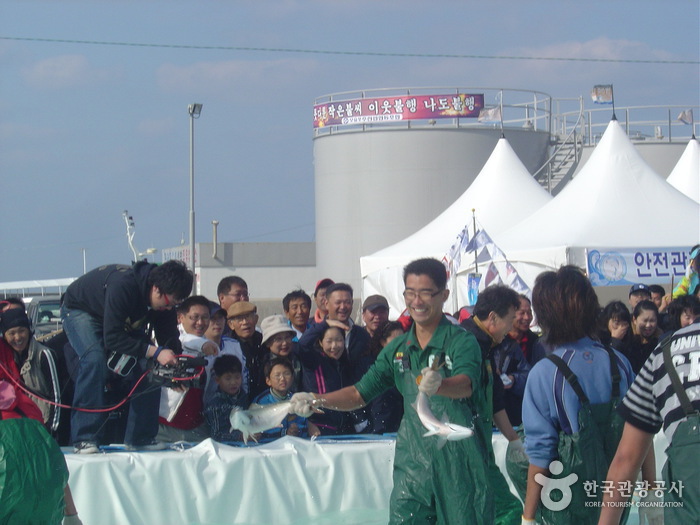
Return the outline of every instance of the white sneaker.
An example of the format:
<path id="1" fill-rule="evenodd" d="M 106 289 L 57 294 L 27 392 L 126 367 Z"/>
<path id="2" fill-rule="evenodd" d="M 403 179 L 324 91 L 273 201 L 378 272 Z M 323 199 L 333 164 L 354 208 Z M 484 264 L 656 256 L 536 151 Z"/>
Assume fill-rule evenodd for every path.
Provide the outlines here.
<path id="1" fill-rule="evenodd" d="M 163 450 L 168 448 L 168 444 L 155 440 L 150 442 L 142 445 L 138 445 L 126 444 L 124 448 L 128 451 L 156 451 Z"/>
<path id="2" fill-rule="evenodd" d="M 99 448 L 97 443 L 89 441 L 82 441 L 84 442 L 79 442 L 74 445 L 74 454 L 94 454 L 99 453 Z"/>

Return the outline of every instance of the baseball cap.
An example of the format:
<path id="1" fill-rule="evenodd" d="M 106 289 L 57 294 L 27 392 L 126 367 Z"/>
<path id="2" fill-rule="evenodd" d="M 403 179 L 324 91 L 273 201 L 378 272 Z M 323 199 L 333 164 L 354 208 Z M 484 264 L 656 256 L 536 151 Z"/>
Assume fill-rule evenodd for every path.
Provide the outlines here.
<path id="1" fill-rule="evenodd" d="M 251 313 L 255 313 L 257 311 L 257 307 L 252 303 L 245 301 L 239 301 L 230 306 L 227 311 L 227 317 L 230 318 Z"/>
<path id="2" fill-rule="evenodd" d="M 644 292 L 649 295 L 651 295 L 650 291 L 648 286 L 642 283 L 638 283 L 631 286 L 629 293 L 630 296 L 635 293 L 638 292 Z"/>
<path id="3" fill-rule="evenodd" d="M 371 295 L 364 300 L 362 307 L 362 311 L 368 310 L 373 311 L 378 308 L 384 308 L 389 309 L 388 301 L 384 296 L 380 295 Z"/>
<path id="4" fill-rule="evenodd" d="M 314 294 L 315 296 L 318 292 L 319 288 L 326 288 L 331 285 L 335 284 L 333 280 L 329 278 L 323 278 L 316 283 Z"/>

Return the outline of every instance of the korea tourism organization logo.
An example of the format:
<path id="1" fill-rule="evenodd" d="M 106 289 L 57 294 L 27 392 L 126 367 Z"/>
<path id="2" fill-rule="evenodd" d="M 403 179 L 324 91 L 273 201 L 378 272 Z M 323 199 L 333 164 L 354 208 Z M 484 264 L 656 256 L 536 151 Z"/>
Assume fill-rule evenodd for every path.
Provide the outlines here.
<path id="1" fill-rule="evenodd" d="M 585 502 L 585 507 L 602 507 L 606 505 L 620 507 L 683 507 L 682 501 L 665 501 L 663 495 L 676 493 L 678 500 L 682 499 L 683 485 L 682 481 L 672 481 L 667 488 L 665 481 L 655 481 L 651 483 L 644 481 L 633 482 L 629 481 L 618 482 L 616 487 L 613 481 L 598 482 L 594 480 L 583 480 L 583 488 L 587 497 L 591 500 Z M 549 510 L 555 512 L 564 510 L 572 503 L 572 488 L 579 480 L 579 475 L 572 473 L 562 478 L 550 477 L 538 472 L 533 479 L 542 486 L 540 499 L 543 505 Z M 563 464 L 557 460 L 553 460 L 549 466 L 549 470 L 552 475 L 557 476 L 563 472 Z M 618 501 L 602 502 L 605 496 L 612 497 L 616 490 L 625 501 Z M 630 499 L 633 495 L 639 498 Z"/>

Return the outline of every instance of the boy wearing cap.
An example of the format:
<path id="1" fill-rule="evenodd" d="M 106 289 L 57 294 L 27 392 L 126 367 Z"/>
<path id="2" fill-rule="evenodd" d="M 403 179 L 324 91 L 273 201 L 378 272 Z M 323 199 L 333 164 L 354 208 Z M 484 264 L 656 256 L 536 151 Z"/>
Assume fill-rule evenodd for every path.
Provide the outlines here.
<path id="1" fill-rule="evenodd" d="M 630 310 L 633 311 L 636 305 L 643 300 L 651 300 L 651 294 L 648 286 L 642 283 L 638 283 L 633 285 L 630 289 L 628 300 L 630 306 Z"/>
<path id="2" fill-rule="evenodd" d="M 389 307 L 387 299 L 381 295 L 372 295 L 366 298 L 362 306 L 362 317 L 365 329 L 369 334 L 372 338 L 379 326 L 381 326 L 388 321 L 389 315 Z"/>
<path id="3" fill-rule="evenodd" d="M 248 369 L 248 389 L 249 400 L 253 399 L 266 388 L 263 367 L 266 352 L 262 345 L 262 334 L 256 328 L 258 317 L 256 305 L 247 301 L 238 301 L 229 307 L 227 313 L 227 324 L 232 332 L 230 337 L 239 343 Z"/>

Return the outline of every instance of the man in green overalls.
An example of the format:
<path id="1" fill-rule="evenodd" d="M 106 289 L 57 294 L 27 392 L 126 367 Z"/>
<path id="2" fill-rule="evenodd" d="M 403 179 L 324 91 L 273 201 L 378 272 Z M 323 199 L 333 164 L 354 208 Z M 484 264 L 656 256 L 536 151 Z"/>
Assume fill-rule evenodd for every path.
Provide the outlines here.
<path id="1" fill-rule="evenodd" d="M 394 484 L 390 505 L 390 523 L 445 524 L 461 523 L 490 524 L 494 521 L 493 495 L 488 488 L 487 467 L 487 452 L 476 438 L 444 442 L 433 436 L 424 437 L 425 429 L 412 405 L 420 391 L 429 396 L 432 413 L 439 419 L 447 419 L 451 423 L 472 428 L 480 424 L 480 414 L 488 409 L 480 383 L 481 353 L 474 337 L 445 318 L 441 310 L 449 294 L 444 266 L 436 259 L 418 259 L 404 268 L 405 302 L 413 321 L 410 331 L 394 340 L 384 348 L 373 365 L 357 384 L 325 395 L 318 399 L 308 393 L 296 393 L 292 399 L 292 410 L 301 415 L 310 415 L 312 404 L 338 410 L 353 410 L 361 407 L 389 388 L 395 385 L 404 397 L 404 415 L 397 437 L 394 466 Z M 429 368 L 435 359 L 445 363 L 437 372 Z"/>

